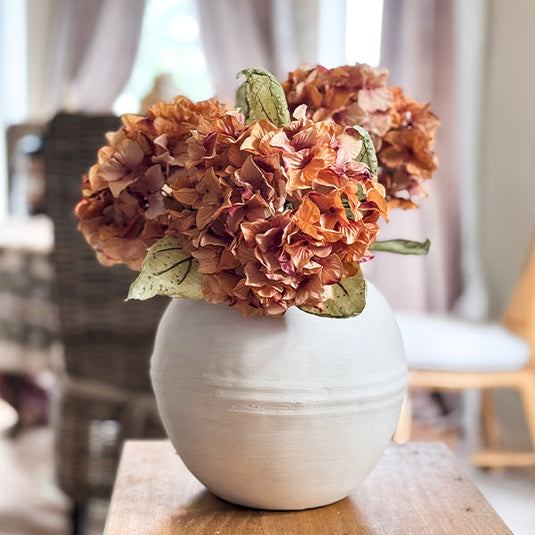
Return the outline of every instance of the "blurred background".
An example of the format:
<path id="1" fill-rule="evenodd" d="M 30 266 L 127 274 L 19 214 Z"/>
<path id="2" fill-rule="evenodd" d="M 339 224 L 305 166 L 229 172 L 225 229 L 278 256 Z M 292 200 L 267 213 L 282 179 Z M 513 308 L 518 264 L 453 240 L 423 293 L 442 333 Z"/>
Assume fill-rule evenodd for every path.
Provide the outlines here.
<path id="1" fill-rule="evenodd" d="M 529 57 L 535 50 L 535 3 L 530 0 L 95 0 L 0 0 L 0 482 L 0 534 L 64 533 L 101 530 L 122 440 L 131 436 L 163 436 L 151 407 L 147 370 L 151 334 L 165 301 L 155 304 L 153 323 L 143 324 L 147 309 L 129 309 L 123 315 L 132 332 L 147 333 L 148 346 L 134 344 L 127 327 L 116 322 L 123 309 L 110 308 L 106 300 L 119 300 L 134 275 L 116 268 L 101 271 L 77 231 L 72 211 L 80 193 L 80 179 L 122 113 L 142 113 L 150 103 L 182 94 L 196 101 L 216 95 L 231 104 L 237 87 L 236 72 L 251 66 L 266 68 L 280 80 L 303 63 L 335 66 L 362 62 L 390 70 L 389 85 L 403 87 L 407 95 L 428 103 L 441 120 L 435 147 L 440 165 L 418 210 L 393 212 L 381 238 L 432 239 L 428 257 L 378 255 L 367 267 L 367 275 L 383 292 L 393 308 L 487 323 L 498 321 L 519 291 L 533 314 L 535 295 L 526 292 L 535 285 L 535 268 L 528 265 L 535 227 L 533 155 L 535 148 L 535 73 Z M 413 393 L 414 422 L 412 439 L 446 440 L 470 469 L 469 456 L 479 442 L 479 396 L 431 393 Z M 532 533 L 535 517 L 529 506 L 535 497 L 534 458 L 524 468 L 472 473 L 481 489 L 516 533 Z M 533 452 L 519 396 L 511 391 L 492 393 L 499 437 L 508 448 Z M 119 312 L 95 321 L 89 311 L 107 309 Z M 145 354 L 140 362 L 131 345 Z M 434 342 L 447 347 L 447 336 Z"/>

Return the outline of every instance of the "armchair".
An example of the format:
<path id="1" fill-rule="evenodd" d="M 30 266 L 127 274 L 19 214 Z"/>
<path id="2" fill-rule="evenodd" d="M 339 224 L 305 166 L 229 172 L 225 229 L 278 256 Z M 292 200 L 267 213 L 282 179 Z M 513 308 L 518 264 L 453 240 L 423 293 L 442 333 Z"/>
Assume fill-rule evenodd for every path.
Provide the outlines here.
<path id="1" fill-rule="evenodd" d="M 96 151 L 105 142 L 104 133 L 118 128 L 118 117 L 59 114 L 51 121 L 46 129 L 44 141 L 47 211 L 53 221 L 55 242 L 53 257 L 55 288 L 60 320 L 60 335 L 64 350 L 63 368 L 60 379 L 61 391 L 55 434 L 56 471 L 60 487 L 73 500 L 73 533 L 81 533 L 85 508 L 90 497 L 106 498 L 110 496 L 122 443 L 125 438 L 164 436 L 151 390 L 148 369 L 154 335 L 158 321 L 168 301 L 164 298 L 143 302 L 125 302 L 129 284 L 135 275 L 124 266 L 104 267 L 97 262 L 94 253 L 77 230 L 74 206 L 81 196 L 81 177 L 96 159 Z"/>

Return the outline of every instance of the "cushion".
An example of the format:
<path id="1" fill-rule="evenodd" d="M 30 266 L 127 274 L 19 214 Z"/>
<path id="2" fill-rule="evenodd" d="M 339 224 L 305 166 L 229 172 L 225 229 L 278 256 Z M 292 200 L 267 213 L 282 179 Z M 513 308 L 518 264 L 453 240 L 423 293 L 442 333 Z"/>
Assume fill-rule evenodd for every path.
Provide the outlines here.
<path id="1" fill-rule="evenodd" d="M 523 339 L 516 336 L 499 323 L 478 323 L 449 316 L 406 312 L 396 312 L 406 351 L 409 367 L 413 369 L 474 372 L 492 372 L 518 370 L 524 367 L 529 361 L 531 350 L 530 345 Z"/>
<path id="2" fill-rule="evenodd" d="M 0 433 L 12 427 L 17 423 L 18 419 L 18 415 L 16 411 L 12 406 L 2 399 L 0 397 Z"/>

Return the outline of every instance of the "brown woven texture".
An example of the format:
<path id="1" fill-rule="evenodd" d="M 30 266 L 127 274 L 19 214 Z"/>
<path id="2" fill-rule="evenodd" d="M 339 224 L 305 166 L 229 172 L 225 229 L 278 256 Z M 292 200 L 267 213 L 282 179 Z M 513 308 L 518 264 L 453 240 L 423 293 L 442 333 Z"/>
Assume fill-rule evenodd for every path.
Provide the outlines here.
<path id="1" fill-rule="evenodd" d="M 110 494 L 120 451 L 122 440 L 139 436 L 163 436 L 163 429 L 145 412 L 132 416 L 138 397 L 150 394 L 149 363 L 156 327 L 168 300 L 162 297 L 142 302 L 125 302 L 129 285 L 137 275 L 124 266 L 104 267 L 99 264 L 94 253 L 77 230 L 77 220 L 74 214 L 74 206 L 81 197 L 81 177 L 95 161 L 98 148 L 105 143 L 105 132 L 119 128 L 119 118 L 112 116 L 90 116 L 78 114 L 59 114 L 50 122 L 45 133 L 44 147 L 47 191 L 47 211 L 54 223 L 55 244 L 53 258 L 55 277 L 55 293 L 60 315 L 60 335 L 63 344 L 66 374 L 75 380 L 62 392 L 56 438 L 57 472 L 61 488 L 78 502 L 94 496 L 105 497 Z M 91 380 L 91 386 L 113 387 L 123 392 L 124 396 L 97 397 L 79 389 L 80 380 Z"/>

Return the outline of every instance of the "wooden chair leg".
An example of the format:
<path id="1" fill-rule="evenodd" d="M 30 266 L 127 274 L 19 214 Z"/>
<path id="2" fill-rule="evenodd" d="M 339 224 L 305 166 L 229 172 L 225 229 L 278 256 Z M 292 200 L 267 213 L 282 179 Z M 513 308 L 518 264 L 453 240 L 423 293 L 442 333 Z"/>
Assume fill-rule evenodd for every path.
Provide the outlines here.
<path id="1" fill-rule="evenodd" d="M 529 434 L 531 439 L 532 447 L 529 452 L 520 452 L 492 450 L 482 451 L 478 452 L 472 457 L 472 461 L 475 465 L 483 467 L 510 467 L 514 466 L 531 467 L 535 466 L 535 371 L 529 370 L 524 370 L 519 375 L 517 388 L 521 396 L 525 417 Z"/>
<path id="2" fill-rule="evenodd" d="M 499 430 L 494 407 L 493 396 L 493 391 L 490 389 L 481 389 L 481 426 L 486 448 L 492 448 L 496 446 L 499 434 Z"/>
<path id="3" fill-rule="evenodd" d="M 85 535 L 87 530 L 87 503 L 73 502 L 71 510 L 71 535 Z"/>
<path id="4" fill-rule="evenodd" d="M 535 452 L 535 371 L 526 374 L 520 390 L 526 422 L 531 441 L 532 451 Z"/>
<path id="5" fill-rule="evenodd" d="M 397 428 L 392 439 L 396 442 L 402 443 L 406 442 L 410 440 L 412 423 L 412 408 L 409 395 L 408 392 L 405 396 L 402 406 L 400 417 Z"/>

